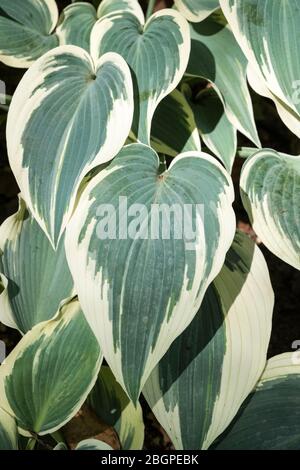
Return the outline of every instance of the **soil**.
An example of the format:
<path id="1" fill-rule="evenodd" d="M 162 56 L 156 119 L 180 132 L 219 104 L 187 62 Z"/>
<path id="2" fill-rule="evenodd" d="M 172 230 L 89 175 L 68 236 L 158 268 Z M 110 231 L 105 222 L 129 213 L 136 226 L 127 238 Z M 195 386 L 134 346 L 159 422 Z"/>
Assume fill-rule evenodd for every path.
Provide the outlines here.
<path id="1" fill-rule="evenodd" d="M 300 272 L 294 269 L 274 256 L 262 244 L 260 245 L 268 264 L 272 283 L 276 298 L 273 321 L 273 329 L 268 353 L 268 357 L 292 350 L 292 343 L 296 340 L 300 340 L 300 323 L 299 319 L 300 297 L 299 287 L 300 283 Z M 264 99 L 253 93 L 252 96 L 259 133 L 263 147 L 272 148 L 285 153 L 300 154 L 300 142 L 282 123 L 278 117 L 275 107 L 270 100 Z M 17 210 L 17 197 L 19 190 L 8 164 L 5 137 L 5 126 L 6 114 L 0 110 L 0 224 L 8 217 Z M 142 399 L 146 428 L 145 449 L 171 449 L 172 445 L 168 437 L 157 422 L 144 400 Z M 243 160 L 237 157 L 232 174 L 236 192 L 236 199 L 234 206 L 240 228 L 253 235 L 247 215 L 242 205 L 239 193 L 239 177 Z M 0 79 L 6 83 L 8 94 L 12 95 L 22 76 L 25 71 L 20 69 L 12 69 L 0 63 Z M 17 332 L 0 324 L 0 339 L 5 341 L 8 354 L 19 340 L 20 336 Z M 253 146 L 247 139 L 239 135 L 239 146 Z M 70 2 L 68 1 L 62 1 L 58 2 L 61 8 Z"/>

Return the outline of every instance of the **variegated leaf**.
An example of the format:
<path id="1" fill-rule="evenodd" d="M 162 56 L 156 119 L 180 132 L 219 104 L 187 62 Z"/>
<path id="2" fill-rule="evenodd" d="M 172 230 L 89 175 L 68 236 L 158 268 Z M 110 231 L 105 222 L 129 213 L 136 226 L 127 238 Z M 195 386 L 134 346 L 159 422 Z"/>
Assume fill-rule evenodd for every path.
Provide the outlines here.
<path id="1" fill-rule="evenodd" d="M 96 439 L 86 439 L 80 442 L 75 449 L 76 450 L 106 450 L 113 450 L 111 446 L 110 446 L 104 442 Z M 64 451 L 68 450 L 67 446 L 63 443 L 58 443 L 53 450 L 64 450 Z"/>
<path id="2" fill-rule="evenodd" d="M 229 175 L 214 158 L 200 152 L 187 152 L 177 157 L 165 173 L 159 175 L 159 158 L 151 148 L 141 144 L 134 144 L 124 147 L 111 164 L 88 184 L 68 225 L 66 235 L 66 255 L 84 313 L 101 346 L 109 366 L 134 403 L 136 403 L 141 389 L 151 371 L 173 341 L 188 325 L 197 311 L 206 289 L 220 269 L 235 232 L 235 217 L 232 209 L 233 189 Z"/>
<path id="3" fill-rule="evenodd" d="M 66 45 L 70 44 L 78 46 L 88 51 L 90 50 L 90 37 L 91 31 L 97 20 L 97 14 L 96 10 L 92 4 L 85 2 L 79 2 L 77 3 L 73 3 L 67 6 L 63 11 L 60 17 L 60 21 L 57 29 L 57 33 L 61 45 Z"/>
<path id="4" fill-rule="evenodd" d="M 58 19 L 58 10 L 55 0 L 0 0 L 0 61 L 10 66 L 16 67 L 27 68 L 37 59 L 45 53 L 58 45 L 58 39 L 56 35 L 52 34 Z"/>
<path id="5" fill-rule="evenodd" d="M 0 228 L 0 275 L 6 279 L 6 288 L 0 295 L 0 322 L 15 327 L 25 333 L 38 323 L 54 317 L 62 300 L 71 296 L 73 289 L 73 282 L 65 256 L 64 239 L 61 240 L 56 251 L 54 250 L 45 234 L 26 208 L 24 201 L 20 198 L 18 212 L 7 219 Z"/>
<path id="6" fill-rule="evenodd" d="M 94 59 L 98 58 L 104 53 L 111 51 L 121 54 L 130 66 L 132 71 L 135 91 L 135 111 L 133 125 L 133 132 L 141 143 L 149 144 L 151 123 L 154 112 L 159 102 L 177 86 L 186 68 L 190 51 L 190 37 L 188 23 L 178 12 L 170 9 L 164 9 L 152 15 L 145 24 L 135 13 L 123 12 L 112 13 L 99 20 L 93 28 L 91 36 L 91 53 Z"/>
<path id="7" fill-rule="evenodd" d="M 300 444 L 300 368 L 298 352 L 281 354 L 270 359 L 263 374 L 254 391 L 241 406 L 239 412 L 230 426 L 218 440 L 213 444 L 212 449 L 219 450 L 299 450 Z"/>
<path id="8" fill-rule="evenodd" d="M 16 424 L 15 419 L 2 409 L 1 408 L 1 399 L 0 402 L 0 450 L 18 450 L 18 439 L 17 428 Z"/>
<path id="9" fill-rule="evenodd" d="M 129 69 L 123 58 L 114 53 L 103 55 L 95 64 L 85 50 L 75 46 L 61 46 L 44 55 L 29 69 L 21 81 L 15 93 L 8 113 L 7 134 L 8 152 L 11 166 L 22 192 L 22 196 L 39 224 L 48 236 L 53 245 L 57 245 L 72 211 L 81 180 L 91 169 L 111 159 L 120 150 L 130 130 L 133 112 L 133 97 L 131 77 Z"/>
<path id="10" fill-rule="evenodd" d="M 266 355 L 271 332 L 274 297 L 266 263 L 258 247 L 244 234 L 237 232 L 235 239 L 227 255 L 223 269 L 208 289 L 198 312 L 191 324 L 175 341 L 152 373 L 145 386 L 143 392 L 153 412 L 170 437 L 177 449 L 207 449 L 216 438 L 230 423 L 243 401 L 252 390 L 265 367 Z"/>
<path id="11" fill-rule="evenodd" d="M 120 13 L 126 11 L 132 13 L 142 22 L 144 21 L 144 17 L 143 12 L 138 0 L 102 0 L 98 8 L 97 13 L 98 18 L 101 18 L 109 14 L 118 12 Z"/>
<path id="12" fill-rule="evenodd" d="M 169 155 L 174 157 L 180 153 L 187 151 L 201 151 L 201 145 L 198 130 L 195 121 L 193 111 L 182 93 L 177 90 L 175 90 L 160 102 L 154 114 L 151 129 L 151 146 L 158 152 Z"/>
<path id="13" fill-rule="evenodd" d="M 248 89 L 246 76 L 247 68 L 247 61 L 243 53 L 235 39 L 230 29 L 227 25 L 222 25 L 217 21 L 212 18 L 209 18 L 200 23 L 190 24 L 191 32 L 191 52 L 189 62 L 187 69 L 187 75 L 201 77 L 211 82 L 216 91 L 219 95 L 223 102 L 227 116 L 231 123 L 242 133 L 252 141 L 255 145 L 260 146 L 260 143 L 254 119 L 253 110 L 250 94 Z M 224 49 L 231 52 L 224 53 Z"/>
<path id="14" fill-rule="evenodd" d="M 189 100 L 189 103 L 193 111 L 196 124 L 202 139 L 207 146 L 223 163 L 228 171 L 231 172 L 237 149 L 237 134 L 236 129 L 229 120 L 225 112 L 223 103 L 216 91 L 212 88 L 206 88 L 199 93 L 194 101 Z"/>
<path id="15" fill-rule="evenodd" d="M 118 383 L 110 370 L 108 366 L 102 366 L 99 376 L 95 385 L 88 398 L 88 403 L 103 422 L 115 428 L 119 437 L 121 445 L 123 450 L 142 450 L 144 439 L 144 426 L 142 409 L 139 402 L 136 408 Z"/>
<path id="16" fill-rule="evenodd" d="M 252 222 L 254 230 L 266 246 L 277 256 L 297 269 L 300 269 L 300 213 L 299 209 L 300 191 L 300 157 L 277 153 L 275 150 L 263 149 L 248 159 L 244 165 L 241 176 L 240 185 L 244 205 Z"/>
<path id="17" fill-rule="evenodd" d="M 77 300 L 72 300 L 61 308 L 56 318 L 37 325 L 24 336 L 0 368 L 0 385 L 1 407 L 16 418 L 18 426 L 23 430 L 44 435 L 55 431 L 72 418 L 81 407 L 97 378 L 102 360 L 102 355 L 98 344 L 92 332 L 83 315 Z"/>
<path id="18" fill-rule="evenodd" d="M 60 17 L 59 25 L 56 31 L 61 44 L 65 45 L 70 44 L 76 45 L 81 47 L 90 52 L 90 37 L 92 29 L 98 19 L 110 13 L 121 11 L 127 11 L 135 13 L 143 22 L 143 12 L 137 0 L 105 0 L 101 2 L 97 11 L 92 4 L 85 2 L 78 2 L 68 5 L 63 11 Z"/>
<path id="19" fill-rule="evenodd" d="M 192 22 L 198 22 L 202 21 L 208 17 L 212 13 L 219 8 L 219 0 L 174 0 L 175 6 L 184 17 L 188 20 Z"/>
<path id="20" fill-rule="evenodd" d="M 237 40 L 255 73 L 269 91 L 271 97 L 280 111 L 284 113 L 284 123 L 300 138 L 300 71 L 299 48 L 297 40 L 300 17 L 299 0 L 285 0 L 280 2 L 271 0 L 220 0 L 220 4 Z M 283 112 L 282 107 L 287 108 L 288 112 Z"/>

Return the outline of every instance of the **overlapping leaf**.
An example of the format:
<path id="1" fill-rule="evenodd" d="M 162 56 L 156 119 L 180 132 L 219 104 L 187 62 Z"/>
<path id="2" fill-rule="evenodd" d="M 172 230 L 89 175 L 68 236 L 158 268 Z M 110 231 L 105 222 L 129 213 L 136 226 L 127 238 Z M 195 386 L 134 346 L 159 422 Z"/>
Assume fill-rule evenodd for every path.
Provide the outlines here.
<path id="1" fill-rule="evenodd" d="M 262 376 L 254 391 L 243 404 L 239 412 L 231 425 L 211 448 L 215 450 L 299 450 L 300 442 L 300 374 L 299 355 L 294 353 L 286 353 L 274 357 L 269 360 Z"/>
<path id="2" fill-rule="evenodd" d="M 8 152 L 11 166 L 25 200 L 32 213 L 53 244 L 57 246 L 73 208 L 78 188 L 84 175 L 94 167 L 111 159 L 121 148 L 130 130 L 133 111 L 133 101 L 132 84 L 129 69 L 124 60 L 118 54 L 106 54 L 94 63 L 85 50 L 75 46 L 62 46 L 49 52 L 39 59 L 27 72 L 21 81 L 15 93 L 8 113 L 7 134 Z"/>
<path id="3" fill-rule="evenodd" d="M 115 12 L 127 11 L 135 13 L 143 22 L 143 12 L 137 0 L 105 0 L 100 3 L 97 11 L 92 4 L 85 2 L 78 2 L 68 5 L 62 12 L 59 25 L 57 29 L 57 33 L 61 44 L 71 44 L 79 46 L 90 52 L 90 35 L 93 27 L 98 19 L 108 14 Z"/>
<path id="4" fill-rule="evenodd" d="M 277 256 L 294 267 L 300 270 L 300 213 L 299 209 L 300 191 L 300 157 L 280 154 L 273 150 L 264 149 L 256 153 L 246 161 L 242 171 L 240 183 L 242 196 L 244 205 L 252 222 L 254 230 L 266 246 Z"/>
<path id="5" fill-rule="evenodd" d="M 190 37 L 188 23 L 178 12 L 170 9 L 164 9 L 152 15 L 145 24 L 137 14 L 124 11 L 110 14 L 99 20 L 93 28 L 91 36 L 91 53 L 94 59 L 109 51 L 117 52 L 122 55 L 131 68 L 135 87 L 135 110 L 133 126 L 133 130 L 138 140 L 149 145 L 151 122 L 154 112 L 159 102 L 177 86 L 186 68 L 190 51 Z"/>
<path id="6" fill-rule="evenodd" d="M 117 382 L 108 366 L 102 366 L 99 376 L 95 385 L 88 398 L 88 403 L 104 423 L 115 428 L 119 437 L 121 445 L 123 450 L 138 450 L 142 449 L 144 440 L 144 430 L 143 415 L 141 407 L 139 403 L 135 407 L 122 388 Z"/>
<path id="7" fill-rule="evenodd" d="M 159 175 L 159 158 L 151 148 L 141 144 L 133 144 L 124 147 L 107 169 L 95 177 L 86 188 L 67 228 L 66 237 L 66 254 L 83 310 L 100 343 L 107 361 L 116 377 L 133 401 L 137 401 L 140 391 L 151 371 L 173 341 L 187 326 L 198 309 L 206 288 L 219 271 L 235 232 L 235 219 L 231 205 L 233 198 L 233 188 L 228 174 L 214 158 L 199 152 L 186 152 L 174 160 L 168 171 Z"/>
<path id="8" fill-rule="evenodd" d="M 182 93 L 177 90 L 175 90 L 160 102 L 154 114 L 151 129 L 151 146 L 158 152 L 169 155 L 174 157 L 180 153 L 187 151 L 197 151 L 201 150 L 201 145 L 198 131 L 193 112 L 189 104 Z"/>
<path id="9" fill-rule="evenodd" d="M 7 287 L 0 295 L 0 322 L 16 328 L 25 333 L 38 323 L 54 317 L 62 300 L 71 296 L 73 288 L 73 282 L 65 256 L 64 239 L 60 242 L 55 252 L 48 239 L 40 227 L 27 210 L 24 202 L 20 199 L 19 209 L 17 213 L 7 219 L 0 228 L 0 273 Z"/>
<path id="10" fill-rule="evenodd" d="M 0 392 L 2 408 L 15 417 L 18 425 L 23 430 L 43 435 L 53 432 L 65 424 L 80 408 L 94 384 L 98 374 L 102 360 L 102 356 L 97 342 L 81 311 L 78 301 L 74 300 L 63 306 L 55 319 L 39 324 L 24 336 L 0 368 Z"/>
<path id="11" fill-rule="evenodd" d="M 58 11 L 55 0 L 0 0 L 0 61 L 10 66 L 25 68 L 30 66 L 35 60 L 48 51 L 58 45 L 58 39 L 56 35 L 52 34 L 58 19 Z"/>
<path id="12" fill-rule="evenodd" d="M 274 298 L 267 266 L 259 249 L 243 234 L 237 233 L 233 244 L 226 257 L 224 267 L 207 291 L 198 313 L 190 325 L 172 345 L 150 376 L 143 391 L 149 404 L 160 423 L 169 435 L 177 449 L 207 449 L 214 440 L 229 424 L 245 398 L 252 390 L 264 368 L 271 329 Z"/>
<path id="13" fill-rule="evenodd" d="M 243 53 L 235 39 L 231 31 L 227 25 L 222 25 L 211 17 L 202 22 L 191 24 L 191 38 L 192 42 L 189 63 L 187 69 L 187 75 L 192 76 L 198 76 L 210 81 L 223 101 L 228 119 L 237 129 L 254 142 L 255 145 L 260 146 L 253 114 L 253 108 L 247 84 L 246 74 L 247 70 L 247 61 Z"/>
<path id="14" fill-rule="evenodd" d="M 189 101 L 189 102 L 194 114 L 194 118 L 202 139 L 207 146 L 224 164 L 227 170 L 231 172 L 235 157 L 237 148 L 237 133 L 235 128 L 229 120 L 225 112 L 223 103 L 216 91 L 212 88 L 206 88 L 198 94 L 195 101 Z M 186 86 L 186 90 L 188 93 L 187 84 Z"/>
<path id="15" fill-rule="evenodd" d="M 188 20 L 192 22 L 200 22 L 206 18 L 217 9 L 219 8 L 219 0 L 174 0 L 175 6 L 184 17 Z"/>
<path id="16" fill-rule="evenodd" d="M 17 428 L 16 423 L 13 417 L 12 417 L 6 412 L 1 408 L 1 399 L 0 402 L 0 450 L 18 450 L 17 439 Z"/>
<path id="17" fill-rule="evenodd" d="M 270 96 L 282 113 L 282 107 L 286 109 L 283 122 L 300 138 L 300 70 L 299 47 L 297 39 L 300 16 L 299 2 L 295 0 L 286 0 L 281 2 L 270 0 L 220 0 L 221 6 L 232 29 L 252 68 L 252 71 L 269 91 Z"/>

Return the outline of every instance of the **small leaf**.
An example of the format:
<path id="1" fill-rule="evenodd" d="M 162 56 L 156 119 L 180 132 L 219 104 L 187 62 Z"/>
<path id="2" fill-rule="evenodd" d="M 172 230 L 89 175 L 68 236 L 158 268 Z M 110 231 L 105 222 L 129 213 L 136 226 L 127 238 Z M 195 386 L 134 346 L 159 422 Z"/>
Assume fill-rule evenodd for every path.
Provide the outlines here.
<path id="1" fill-rule="evenodd" d="M 142 408 L 138 402 L 137 408 L 131 402 L 122 388 L 118 383 L 110 370 L 108 366 L 102 366 L 99 376 L 95 385 L 88 398 L 88 403 L 100 418 L 104 422 L 114 427 L 118 434 L 123 450 L 140 450 L 143 448 L 144 436 L 144 428 Z"/>
<path id="2" fill-rule="evenodd" d="M 0 295 L 0 321 L 25 333 L 38 323 L 51 319 L 55 316 L 61 302 L 72 295 L 73 289 L 73 282 L 65 256 L 64 239 L 60 242 L 56 251 L 54 250 L 45 234 L 26 208 L 24 201 L 20 198 L 18 212 L 7 219 L 0 228 L 0 274 L 7 288 Z"/>
<path id="3" fill-rule="evenodd" d="M 102 356 L 98 344 L 81 311 L 78 301 L 73 300 L 63 306 L 55 319 L 39 324 L 26 334 L 7 358 L 0 369 L 0 377 L 1 405 L 6 411 L 15 416 L 18 426 L 23 430 L 42 435 L 52 433 L 64 425 L 80 408 L 94 384 L 98 374 L 102 360 Z"/>
<path id="4" fill-rule="evenodd" d="M 195 102 L 190 102 L 190 105 L 194 113 L 194 117 L 202 139 L 207 146 L 223 163 L 228 171 L 231 172 L 235 157 L 237 148 L 237 133 L 235 128 L 229 120 L 225 112 L 223 103 L 216 91 L 212 88 L 207 88 L 198 94 Z"/>
<path id="5" fill-rule="evenodd" d="M 246 76 L 247 66 L 247 61 L 244 55 L 234 37 L 230 29 L 227 25 L 221 25 L 218 21 L 213 18 L 209 18 L 201 23 L 195 23 L 190 25 L 191 33 L 191 52 L 186 74 L 189 76 L 201 77 L 211 82 L 216 91 L 219 95 L 223 102 L 227 116 L 230 121 L 235 127 L 238 130 L 251 140 L 255 145 L 260 146 L 260 143 L 254 119 L 253 110 L 250 94 L 248 89 Z M 231 53 L 224 53 L 225 49 Z"/>
<path id="6" fill-rule="evenodd" d="M 180 153 L 187 151 L 201 151 L 201 145 L 198 130 L 195 121 L 193 111 L 182 93 L 177 90 L 175 90 L 160 102 L 154 114 L 151 129 L 151 146 L 158 152 L 169 155 L 174 157 Z"/>
<path id="7" fill-rule="evenodd" d="M 271 252 L 295 268 L 300 270 L 300 214 L 299 210 L 300 188 L 300 157 L 277 153 L 275 150 L 264 149 L 257 152 L 245 162 L 242 171 L 240 183 L 242 199 L 252 223 L 254 231 Z"/>

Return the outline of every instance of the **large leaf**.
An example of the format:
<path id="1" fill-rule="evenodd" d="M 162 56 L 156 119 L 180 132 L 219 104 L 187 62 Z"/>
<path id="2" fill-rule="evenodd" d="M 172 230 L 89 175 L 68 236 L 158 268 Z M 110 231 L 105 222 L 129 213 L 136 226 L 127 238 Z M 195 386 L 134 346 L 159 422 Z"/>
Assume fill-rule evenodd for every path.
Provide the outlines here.
<path id="1" fill-rule="evenodd" d="M 66 237 L 66 254 L 83 310 L 103 349 L 105 357 L 117 379 L 127 392 L 130 398 L 136 403 L 141 389 L 151 371 L 173 341 L 187 326 L 198 309 L 206 288 L 221 268 L 226 252 L 230 245 L 235 232 L 235 217 L 232 209 L 233 189 L 229 175 L 214 158 L 200 152 L 187 152 L 175 158 L 167 172 L 159 174 L 159 158 L 151 148 L 141 144 L 133 144 L 124 147 L 108 168 L 91 180 L 83 194 L 67 228 Z"/>
<path id="2" fill-rule="evenodd" d="M 91 53 L 94 59 L 109 51 L 117 52 L 123 56 L 131 68 L 135 87 L 135 110 L 133 126 L 133 131 L 139 140 L 149 145 L 151 122 L 154 112 L 159 102 L 177 86 L 186 68 L 190 51 L 190 37 L 188 23 L 178 12 L 170 9 L 164 9 L 152 15 L 145 24 L 135 13 L 124 12 L 112 13 L 99 20 L 93 28 L 91 36 Z"/>
<path id="3" fill-rule="evenodd" d="M 7 288 L 0 295 L 0 321 L 9 326 L 17 327 L 24 334 L 38 323 L 54 317 L 62 300 L 71 296 L 73 288 L 73 282 L 65 256 L 64 239 L 60 242 L 55 252 L 45 234 L 26 208 L 21 198 L 18 212 L 6 220 L 0 228 L 0 274 L 6 278 Z"/>
<path id="4" fill-rule="evenodd" d="M 58 45 L 58 39 L 56 35 L 52 34 L 58 19 L 58 11 L 55 0 L 0 0 L 0 61 L 10 66 L 24 68 L 28 67 L 38 58 L 51 49 Z"/>
<path id="5" fill-rule="evenodd" d="M 193 150 L 200 151 L 201 147 L 200 139 L 193 112 L 184 95 L 177 90 L 175 90 L 160 102 L 154 114 L 151 129 L 151 146 L 158 152 L 163 153 L 174 157 L 180 153 Z"/>
<path id="6" fill-rule="evenodd" d="M 300 214 L 299 210 L 300 190 L 300 157 L 277 153 L 275 150 L 263 149 L 255 154 L 246 161 L 242 171 L 240 183 L 243 202 L 253 225 L 254 230 L 266 246 L 277 256 L 297 269 L 300 269 Z"/>
<path id="7" fill-rule="evenodd" d="M 175 6 L 184 17 L 188 20 L 192 22 L 199 22 L 203 20 L 209 16 L 214 11 L 219 8 L 219 0 L 174 0 Z"/>
<path id="8" fill-rule="evenodd" d="M 254 391 L 243 404 L 239 412 L 231 425 L 211 448 L 218 450 L 299 450 L 300 444 L 300 372 L 299 359 L 294 357 L 294 353 L 284 353 L 270 359 L 262 376 Z"/>
<path id="9" fill-rule="evenodd" d="M 121 148 L 129 132 L 132 120 L 133 108 L 132 84 L 129 69 L 124 60 L 118 54 L 107 54 L 94 63 L 86 51 L 76 46 L 61 46 L 44 55 L 27 72 L 21 81 L 13 97 L 8 114 L 7 139 L 10 163 L 22 192 L 22 196 L 36 219 L 55 247 L 56 246 L 73 209 L 77 191 L 83 176 L 94 167 L 111 159 Z"/>
<path id="10" fill-rule="evenodd" d="M 281 103 L 296 114 L 298 123 L 295 127 L 295 116 L 291 118 L 291 124 L 286 116 L 285 122 L 292 131 L 300 138 L 300 101 L 299 97 L 300 83 L 300 64 L 298 39 L 298 30 L 300 18 L 299 0 L 285 0 L 280 2 L 271 0 L 220 0 L 221 6 L 231 27 L 253 70 L 260 78 L 271 94 L 276 104 Z"/>
<path id="11" fill-rule="evenodd" d="M 228 171 L 231 172 L 235 157 L 237 148 L 237 133 L 235 128 L 229 120 L 225 112 L 223 103 L 216 91 L 212 88 L 206 88 L 198 94 L 195 101 L 189 101 L 189 102 L 194 114 L 194 118 L 202 139 L 207 146 L 223 163 Z"/>
<path id="12" fill-rule="evenodd" d="M 63 11 L 60 17 L 59 25 L 57 29 L 57 33 L 61 44 L 71 44 L 79 46 L 90 52 L 90 35 L 93 27 L 98 19 L 112 12 L 127 11 L 135 13 L 143 22 L 143 12 L 137 0 L 105 0 L 100 3 L 97 11 L 92 4 L 85 2 L 78 2 L 68 5 Z"/>
<path id="13" fill-rule="evenodd" d="M 53 432 L 62 426 L 73 417 L 80 408 L 94 384 L 97 378 L 102 360 L 102 356 L 97 342 L 81 311 L 78 301 L 74 300 L 63 306 L 55 319 L 39 324 L 24 336 L 0 368 L 0 387 L 1 405 L 6 411 L 15 416 L 19 427 L 25 431 L 34 432 L 42 435 Z"/>
<path id="14" fill-rule="evenodd" d="M 187 329 L 175 341 L 150 376 L 143 391 L 150 406 L 159 421 L 171 438 L 177 449 L 207 449 L 214 440 L 229 424 L 245 398 L 252 390 L 263 370 L 271 331 L 274 297 L 265 260 L 258 247 L 244 234 L 237 233 L 233 244 L 227 255 L 223 269 L 207 291 L 198 313 Z"/>
<path id="15" fill-rule="evenodd" d="M 102 366 L 99 376 L 95 385 L 88 398 L 88 403 L 103 422 L 115 428 L 119 437 L 121 445 L 123 450 L 138 450 L 142 449 L 144 440 L 144 431 L 143 414 L 139 402 L 136 408 L 118 383 L 110 370 L 108 366 Z"/>
<path id="16" fill-rule="evenodd" d="M 17 428 L 16 423 L 13 417 L 12 417 L 0 407 L 0 450 L 17 450 L 18 448 Z M 1 399 L 0 404 L 1 406 Z"/>
<path id="17" fill-rule="evenodd" d="M 247 70 L 247 61 L 243 54 L 230 29 L 227 25 L 222 25 L 212 18 L 208 19 L 200 23 L 191 24 L 191 38 L 192 42 L 189 63 L 187 69 L 187 75 L 192 76 L 198 76 L 210 81 L 223 101 L 228 118 L 233 125 L 248 138 L 253 141 L 255 145 L 260 146 L 253 114 L 253 108 L 247 84 L 246 74 Z"/>

